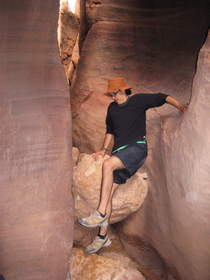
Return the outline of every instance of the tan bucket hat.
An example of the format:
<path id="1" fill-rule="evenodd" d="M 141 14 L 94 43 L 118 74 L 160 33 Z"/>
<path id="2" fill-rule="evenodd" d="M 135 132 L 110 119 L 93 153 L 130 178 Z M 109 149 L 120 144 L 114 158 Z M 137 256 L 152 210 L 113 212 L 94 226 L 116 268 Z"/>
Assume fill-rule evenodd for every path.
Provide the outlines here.
<path id="1" fill-rule="evenodd" d="M 113 78 L 109 80 L 108 81 L 108 85 L 107 92 L 104 94 L 108 94 L 114 91 L 121 90 L 129 89 L 131 88 L 122 77 L 116 77 L 114 78 Z"/>

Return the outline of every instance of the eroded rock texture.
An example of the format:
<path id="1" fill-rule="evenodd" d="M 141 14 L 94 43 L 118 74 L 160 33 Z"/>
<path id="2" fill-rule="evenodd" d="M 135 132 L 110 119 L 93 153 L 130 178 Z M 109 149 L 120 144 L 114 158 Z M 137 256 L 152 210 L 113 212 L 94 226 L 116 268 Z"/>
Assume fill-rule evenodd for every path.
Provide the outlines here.
<path id="1" fill-rule="evenodd" d="M 131 264 L 126 262 L 127 260 L 121 256 L 120 260 L 120 253 L 114 257 L 99 256 L 96 254 L 92 255 L 88 255 L 84 253 L 82 249 L 73 248 L 73 252 L 72 261 L 70 268 L 72 272 L 72 280 L 88 279 L 87 280 L 95 279 L 118 280 L 116 279 L 125 280 L 145 280 L 141 273 L 135 268 L 133 268 Z"/>
<path id="2" fill-rule="evenodd" d="M 197 16 L 202 13 L 199 8 L 195 9 L 182 6 L 172 8 L 150 7 L 140 1 L 134 0 L 128 2 L 124 0 L 120 0 L 117 4 L 111 1 L 101 1 L 101 4 L 93 5 L 92 1 L 87 2 L 87 12 L 89 23 L 92 24 L 82 48 L 81 58 L 78 66 L 76 79 L 74 88 L 72 90 L 72 105 L 74 122 L 73 129 L 74 133 L 73 139 L 76 146 L 80 148 L 82 152 L 90 152 L 100 149 L 104 131 L 104 119 L 107 105 L 110 101 L 102 95 L 106 90 L 108 79 L 114 76 L 121 76 L 125 77 L 133 88 L 133 92 L 154 92 L 161 91 L 173 94 L 178 97 L 183 101 L 188 101 L 189 97 L 196 59 L 197 52 L 205 35 L 203 31 L 205 24 L 205 20 L 200 21 L 196 20 Z"/>
<path id="3" fill-rule="evenodd" d="M 73 81 L 75 69 L 76 69 L 79 57 L 78 43 L 79 39 L 79 20 L 78 15 L 74 14 L 70 9 L 70 5 L 68 5 L 68 1 L 66 0 L 60 0 L 59 25 L 58 23 L 58 44 L 60 52 L 61 60 L 61 61 L 64 66 L 65 71 L 66 75 L 69 85 L 71 85 Z M 79 4 L 77 0 L 77 10 L 79 10 Z"/>
<path id="4" fill-rule="evenodd" d="M 145 280 L 145 278 L 139 270 L 138 264 L 130 259 L 124 250 L 120 243 L 119 238 L 113 233 L 108 234 L 112 238 L 112 243 L 110 247 L 101 249 L 99 253 L 91 255 L 86 254 L 81 248 L 73 248 L 72 253 L 70 264 L 70 268 L 72 280 L 79 280 L 84 279 L 91 280 L 95 279 L 114 280 Z"/>
<path id="5" fill-rule="evenodd" d="M 99 203 L 101 186 L 102 174 L 102 166 L 104 159 L 109 158 L 107 154 L 103 159 L 102 157 L 96 160 L 90 155 L 86 154 L 81 154 L 79 157 L 79 163 L 74 167 L 73 184 L 73 189 L 75 204 L 75 215 L 80 218 L 88 216 L 91 212 L 97 209 Z M 142 177 L 140 173 L 137 173 L 129 179 L 126 183 L 119 186 L 115 192 L 113 196 L 112 205 L 112 213 L 110 219 L 110 223 L 115 223 L 120 221 L 132 213 L 136 211 L 140 208 L 143 203 L 148 191 L 147 183 Z M 76 151 L 73 149 L 73 158 L 77 161 L 76 155 Z"/>
<path id="6" fill-rule="evenodd" d="M 167 262 L 174 275 L 179 279 L 201 279 L 208 280 L 210 271 L 209 265 L 210 253 L 208 249 L 210 245 L 210 241 L 208 237 L 209 225 L 209 203 L 210 191 L 209 187 L 210 177 L 209 146 L 210 148 L 209 122 L 210 116 L 209 106 L 210 102 L 209 96 L 210 46 L 210 38 L 208 34 L 206 42 L 200 52 L 197 67 L 197 71 L 194 79 L 191 102 L 188 112 L 181 118 L 168 117 L 162 124 L 162 130 L 160 146 L 161 148 L 161 158 L 158 151 L 154 149 L 153 156 L 149 156 L 147 164 L 151 181 L 149 194 L 142 209 L 130 219 L 126 221 L 120 231 L 125 245 L 135 259 L 140 255 L 142 245 L 137 245 L 145 242 L 142 240 L 149 240 L 154 247 L 158 250 Z M 137 236 L 141 237 L 140 241 L 133 242 L 133 247 L 125 240 Z M 144 254 L 141 254 L 141 259 L 143 263 Z M 175 131 L 171 130 L 175 127 Z"/>
<path id="7" fill-rule="evenodd" d="M 65 280 L 68 268 L 67 264 L 72 244 L 72 204 L 70 188 L 71 176 L 71 158 L 70 111 L 68 89 L 63 68 L 60 62 L 57 44 L 57 29 L 59 6 L 59 1 L 25 0 L 26 1 L 11 0 L 1 1 L 0 20 L 1 39 L 0 52 L 1 66 L 0 70 L 1 100 L 0 115 L 1 121 L 0 138 L 1 184 L 0 207 L 1 218 L 0 225 L 0 272 L 4 275 L 6 280 Z"/>
<path id="8" fill-rule="evenodd" d="M 121 238 L 126 242 L 126 237 L 136 236 L 152 246 L 157 250 L 168 268 L 176 279 L 189 280 L 209 280 L 209 252 L 208 221 L 209 206 L 206 202 L 209 196 L 209 164 L 208 160 L 209 142 L 209 109 L 209 100 L 206 88 L 209 88 L 207 76 L 208 70 L 209 56 L 208 41 L 201 52 L 192 91 L 192 83 L 195 72 L 198 52 L 205 40 L 209 23 L 208 10 L 205 1 L 198 2 L 196 6 L 188 1 L 175 1 L 169 3 L 165 1 L 130 1 L 120 0 L 116 2 L 111 0 L 93 1 L 88 0 L 86 4 L 87 23 L 90 28 L 83 45 L 72 96 L 74 144 L 83 152 L 92 152 L 100 149 L 105 130 L 105 120 L 106 107 L 110 101 L 103 94 L 106 89 L 107 80 L 115 76 L 124 76 L 133 88 L 133 92 L 163 92 L 168 93 L 184 102 L 190 102 L 189 110 L 184 116 L 168 105 L 149 111 L 147 116 L 149 151 L 148 159 L 145 164 L 149 174 L 149 193 L 142 208 L 139 212 L 128 219 L 121 230 L 125 236 Z M 138 244 L 134 242 L 129 253 L 135 252 L 135 248 Z M 140 261 L 140 253 L 136 251 Z M 166 274 L 163 279 L 168 279 Z"/>

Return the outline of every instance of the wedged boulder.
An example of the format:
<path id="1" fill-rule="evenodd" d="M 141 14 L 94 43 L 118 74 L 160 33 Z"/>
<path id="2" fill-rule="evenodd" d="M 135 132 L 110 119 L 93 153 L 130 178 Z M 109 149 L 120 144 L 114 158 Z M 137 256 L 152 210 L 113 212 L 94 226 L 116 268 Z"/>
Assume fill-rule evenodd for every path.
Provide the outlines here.
<path id="1" fill-rule="evenodd" d="M 75 213 L 76 217 L 82 217 L 86 216 L 91 212 L 97 208 L 99 202 L 100 194 L 101 183 L 102 173 L 102 165 L 104 160 L 110 156 L 106 155 L 104 158 L 100 157 L 97 161 L 91 155 L 82 153 L 84 154 L 80 154 L 78 164 L 74 167 L 73 184 L 73 190 L 75 202 Z M 143 174 L 137 173 L 129 179 L 126 183 L 119 186 L 115 192 L 113 197 L 112 208 L 112 212 L 110 220 L 110 223 L 115 223 L 122 220 L 130 214 L 138 210 L 141 206 L 147 194 L 148 189 L 147 182 L 143 178 Z"/>
<path id="2" fill-rule="evenodd" d="M 97 233 L 97 229 L 91 229 L 85 228 L 75 224 L 74 230 L 74 244 L 76 248 L 74 249 L 71 257 L 70 264 L 70 271 L 72 271 L 72 276 L 71 274 L 73 280 L 82 279 L 83 274 L 82 274 L 81 270 L 85 269 L 88 264 L 93 261 L 99 263 L 99 269 L 101 264 L 105 264 L 103 270 L 104 278 L 102 278 L 101 274 L 98 274 L 98 268 L 92 271 L 91 274 L 93 280 L 110 279 L 110 266 L 108 265 L 113 262 L 114 267 L 119 264 L 119 268 L 124 272 L 122 274 L 116 275 L 112 269 L 111 271 L 116 278 L 111 278 L 112 279 L 142 279 L 142 275 L 139 277 L 139 271 L 149 280 L 157 280 L 164 279 L 165 274 L 164 268 L 160 261 L 157 260 L 156 263 L 159 267 L 154 267 L 153 261 L 148 264 L 148 252 L 150 257 L 152 255 L 148 251 L 149 248 L 144 246 L 142 242 L 138 245 L 143 247 L 139 251 L 140 254 L 136 260 L 135 254 L 131 257 L 128 253 L 120 239 L 121 236 L 118 231 L 118 227 L 109 227 L 108 231 L 108 235 L 112 242 L 109 247 L 103 248 L 92 257 L 87 259 L 88 255 L 83 252 L 82 253 L 83 249 L 76 249 L 77 248 L 84 248 L 91 243 L 93 239 Z M 128 237 L 131 244 L 138 246 L 136 243 L 136 238 L 132 239 Z M 139 263 L 138 259 L 140 256 L 145 259 L 143 262 Z M 114 261 L 118 259 L 118 263 Z"/>
<path id="3" fill-rule="evenodd" d="M 145 280 L 144 276 L 138 271 L 136 266 L 134 262 L 133 262 L 128 258 L 122 254 L 118 253 L 106 256 L 96 255 L 98 254 L 89 255 L 85 253 L 82 249 L 78 248 L 73 248 L 72 256 L 70 264 L 71 278 L 74 280 L 80 280 L 82 279 L 91 280 L 95 279 L 100 280 Z"/>

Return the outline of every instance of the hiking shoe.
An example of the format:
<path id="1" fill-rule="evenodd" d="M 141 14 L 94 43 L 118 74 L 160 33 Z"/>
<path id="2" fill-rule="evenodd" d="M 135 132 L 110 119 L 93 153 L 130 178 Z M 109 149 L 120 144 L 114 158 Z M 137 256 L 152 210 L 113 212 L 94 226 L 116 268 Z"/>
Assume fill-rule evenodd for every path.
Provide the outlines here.
<path id="1" fill-rule="evenodd" d="M 82 218 L 78 220 L 79 224 L 83 225 L 83 226 L 91 228 L 99 226 L 108 226 L 108 218 L 106 214 L 103 218 L 97 210 L 90 215 L 90 216 L 83 218 Z"/>
<path id="2" fill-rule="evenodd" d="M 85 252 L 89 254 L 92 254 L 98 252 L 101 248 L 106 247 L 107 247 L 111 244 L 111 240 L 109 239 L 107 235 L 106 235 L 105 239 L 101 238 L 97 235 L 91 244 L 87 247 L 86 246 Z"/>

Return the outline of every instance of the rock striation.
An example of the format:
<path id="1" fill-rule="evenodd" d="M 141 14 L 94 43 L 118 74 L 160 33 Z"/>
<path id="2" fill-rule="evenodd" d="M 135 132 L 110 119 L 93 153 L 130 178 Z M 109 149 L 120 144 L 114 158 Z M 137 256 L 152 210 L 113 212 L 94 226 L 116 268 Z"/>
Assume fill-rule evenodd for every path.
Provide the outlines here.
<path id="1" fill-rule="evenodd" d="M 124 0 L 120 0 L 117 4 L 112 1 L 108 1 L 102 2 L 97 5 L 93 5 L 93 1 L 87 1 L 87 20 L 91 26 L 88 32 L 83 44 L 74 85 L 71 91 L 71 97 L 73 120 L 73 140 L 74 146 L 78 147 L 81 151 L 90 153 L 100 149 L 105 129 L 105 118 L 107 106 L 111 101 L 103 95 L 107 88 L 107 80 L 113 77 L 120 76 L 125 77 L 128 82 L 132 87 L 134 93 L 141 92 L 163 92 L 171 94 L 184 102 L 189 99 L 196 60 L 198 50 L 204 40 L 205 24 L 208 21 L 198 22 L 195 21 L 196 15 L 201 14 L 202 10 L 196 8 L 187 10 L 186 6 L 168 8 L 166 4 L 160 9 L 157 2 L 155 8 L 146 7 L 145 1 L 133 0 L 129 2 Z M 124 35 L 126 32 L 126 40 Z"/>
<path id="2" fill-rule="evenodd" d="M 200 54 L 196 77 L 193 83 L 198 53 L 205 40 L 209 24 L 209 15 L 205 0 L 193 4 L 188 1 L 175 1 L 171 2 L 165 1 L 112 1 L 94 1 L 88 0 L 86 4 L 86 14 L 89 30 L 83 44 L 75 81 L 71 96 L 73 116 L 73 141 L 75 146 L 79 148 L 81 152 L 90 153 L 100 149 L 105 130 L 105 121 L 106 109 L 110 101 L 102 94 L 106 91 L 107 80 L 115 76 L 124 76 L 132 87 L 134 93 L 141 92 L 164 92 L 170 94 L 183 102 L 190 102 L 189 110 L 184 116 L 173 108 L 166 105 L 160 108 L 151 109 L 147 115 L 147 135 L 149 146 L 149 154 L 145 165 L 149 175 L 149 192 L 140 210 L 122 222 L 125 236 L 136 236 L 148 243 L 158 252 L 159 258 L 163 259 L 166 266 L 177 279 L 195 280 L 200 279 L 208 280 L 209 270 L 209 254 L 205 249 L 210 247 L 207 235 L 207 215 L 209 208 L 206 203 L 209 191 L 207 185 L 209 178 L 206 171 L 209 167 L 208 159 L 209 143 L 208 126 L 209 110 L 205 110 L 209 104 L 207 92 L 208 84 L 206 76 L 209 71 L 208 39 Z M 202 240 L 201 246 L 197 246 L 197 240 Z M 134 245 L 130 251 L 135 252 Z"/>
<path id="3" fill-rule="evenodd" d="M 60 62 L 57 44 L 57 30 L 59 7 L 59 1 L 45 0 L 28 1 L 9 0 L 0 2 L 0 31 L 1 35 L 0 54 L 1 67 L 0 72 L 1 98 L 0 115 L 1 119 L 0 138 L 1 193 L 0 198 L 1 223 L 0 228 L 0 274 L 4 275 L 6 280 L 57 280 L 66 279 L 69 255 L 71 250 L 73 237 L 73 204 L 71 192 L 71 157 L 69 151 L 71 151 L 71 119 L 68 88 L 63 67 Z"/>
<path id="4" fill-rule="evenodd" d="M 140 211 L 133 215 L 124 222 L 120 231 L 124 236 L 122 239 L 131 253 L 132 257 L 141 255 L 137 251 L 141 252 L 141 243 L 135 242 L 132 247 L 127 241 L 135 236 L 139 236 L 144 240 L 149 240 L 167 262 L 168 268 L 173 274 L 175 278 L 195 280 L 199 279 L 208 280 L 209 276 L 210 242 L 208 235 L 209 227 L 209 215 L 210 207 L 209 203 L 210 191 L 209 187 L 210 177 L 209 171 L 210 167 L 209 159 L 210 157 L 210 138 L 209 125 L 210 113 L 209 109 L 210 101 L 209 95 L 210 47 L 210 35 L 209 32 L 205 43 L 199 53 L 197 68 L 193 83 L 191 101 L 188 110 L 184 116 L 178 114 L 175 118 L 172 116 L 162 121 L 161 144 L 157 141 L 156 145 L 161 145 L 161 156 L 158 156 L 159 151 L 153 149 L 153 158 L 151 154 L 147 160 L 148 170 L 150 181 L 149 187 L 150 191 Z M 151 136 L 151 143 L 155 142 L 154 135 Z M 172 127 L 176 127 L 175 131 L 171 130 Z M 148 220 L 152 223 L 148 226 Z M 161 176 L 156 174 L 165 174 Z"/>

